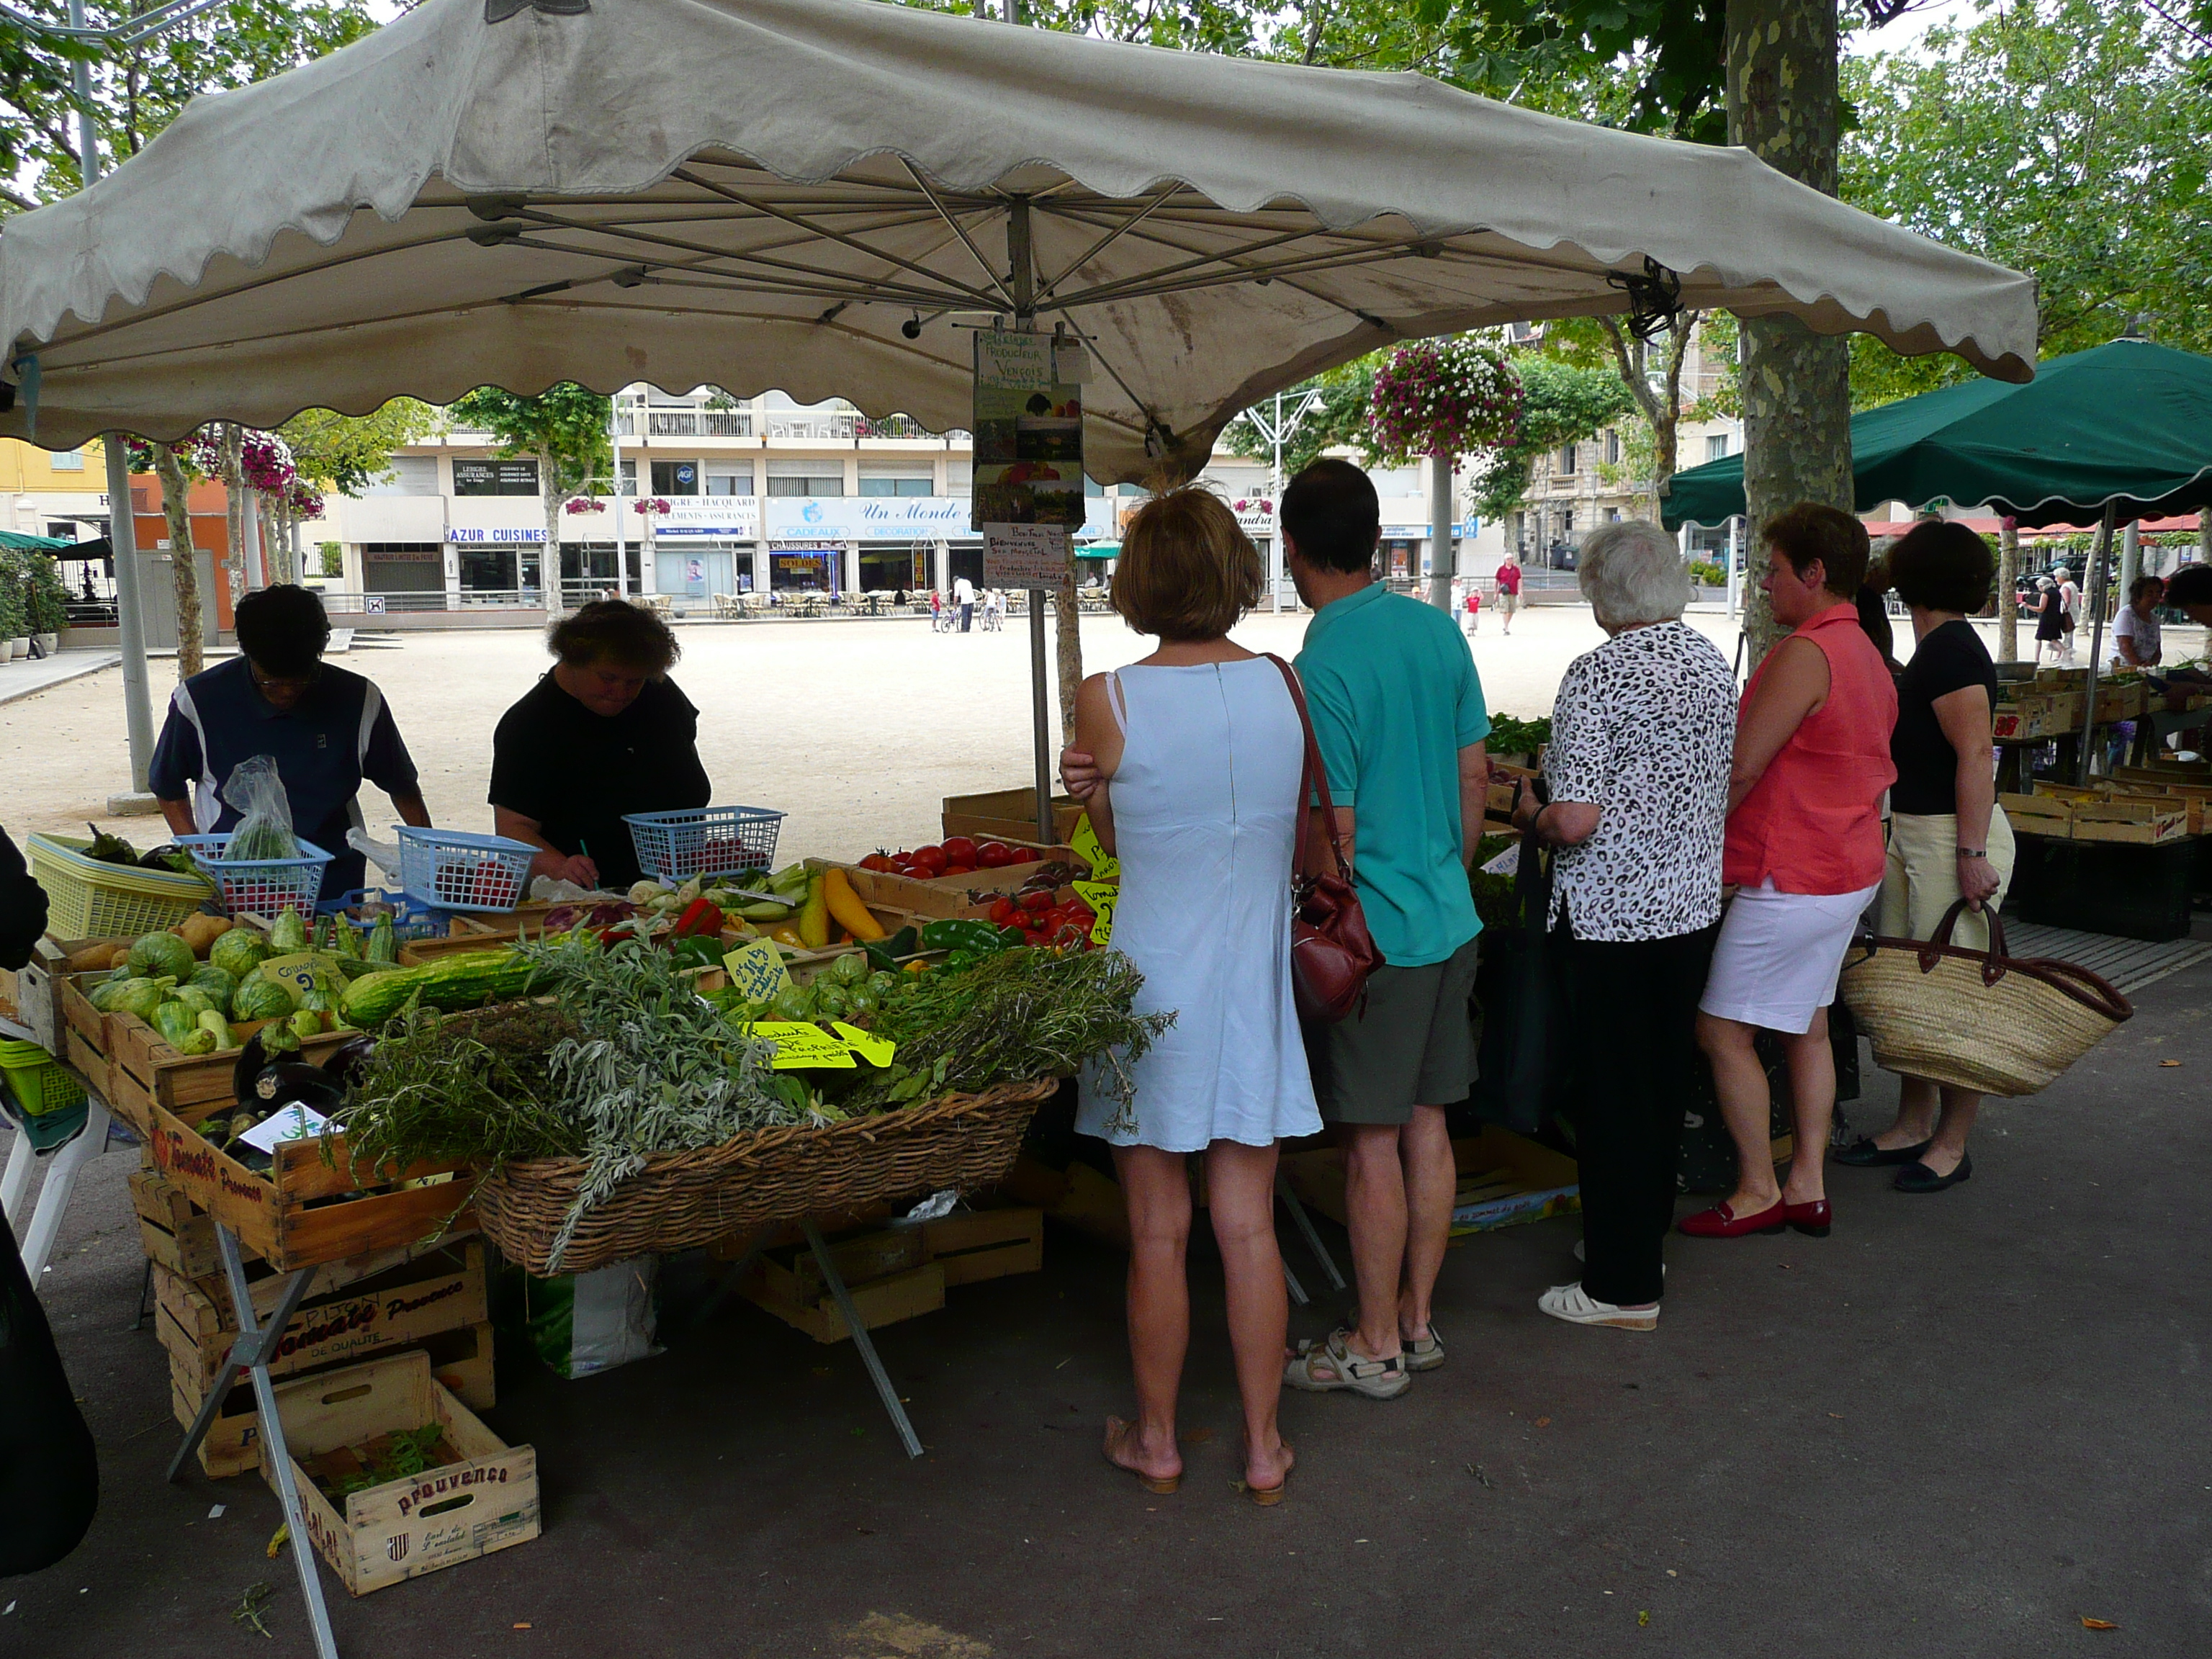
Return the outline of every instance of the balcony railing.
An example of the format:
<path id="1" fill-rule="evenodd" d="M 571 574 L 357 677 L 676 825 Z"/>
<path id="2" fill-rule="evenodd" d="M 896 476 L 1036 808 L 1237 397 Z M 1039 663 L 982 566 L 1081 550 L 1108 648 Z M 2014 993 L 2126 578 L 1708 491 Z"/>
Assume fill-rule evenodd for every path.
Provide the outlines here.
<path id="1" fill-rule="evenodd" d="M 856 427 L 861 417 L 850 414 L 772 413 L 765 416 L 765 435 L 769 438 L 814 441 L 849 440 L 858 435 Z"/>
<path id="2" fill-rule="evenodd" d="M 858 436 L 889 439 L 936 440 L 944 435 L 932 431 L 911 417 L 902 415 L 894 415 L 878 419 L 872 419 L 863 416 L 856 417 Z"/>

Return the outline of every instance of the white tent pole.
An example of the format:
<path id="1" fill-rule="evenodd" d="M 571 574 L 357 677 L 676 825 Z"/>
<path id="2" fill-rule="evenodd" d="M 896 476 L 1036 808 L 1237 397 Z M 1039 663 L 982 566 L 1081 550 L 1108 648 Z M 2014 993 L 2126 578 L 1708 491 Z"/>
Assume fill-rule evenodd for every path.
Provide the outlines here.
<path id="1" fill-rule="evenodd" d="M 621 411 L 619 401 L 622 393 L 619 389 L 611 402 L 610 434 L 614 501 L 613 513 L 617 558 L 617 596 L 626 600 L 629 596 L 627 572 L 627 551 L 623 514 L 623 498 L 620 435 Z"/>
<path id="2" fill-rule="evenodd" d="M 2092 617 L 2092 639 L 2081 755 L 2076 781 L 2085 786 L 2088 781 L 2094 743 L 2099 669 L 2105 617 L 2104 599 L 2118 508 L 2117 500 L 2106 501 L 2092 562 L 2092 580 L 2088 595 Z"/>

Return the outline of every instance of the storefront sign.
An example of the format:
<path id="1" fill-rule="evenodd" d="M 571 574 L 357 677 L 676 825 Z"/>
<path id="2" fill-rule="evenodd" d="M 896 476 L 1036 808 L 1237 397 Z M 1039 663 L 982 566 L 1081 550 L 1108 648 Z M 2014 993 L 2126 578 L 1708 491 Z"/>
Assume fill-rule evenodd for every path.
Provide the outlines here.
<path id="1" fill-rule="evenodd" d="M 766 535 L 771 538 L 840 541 L 941 539 L 963 534 L 969 527 L 969 501 L 964 498 L 944 496 L 854 497 L 772 496 L 766 502 Z"/>
<path id="2" fill-rule="evenodd" d="M 980 330 L 975 335 L 972 522 L 985 536 L 983 580 L 988 586 L 1057 586 L 1066 576 L 1072 555 L 1072 533 L 1085 522 L 1081 380 L 1087 377 L 1087 350 L 1079 340 L 1039 333 Z"/>
<path id="3" fill-rule="evenodd" d="M 451 544 L 543 544 L 545 538 L 544 527 L 500 527 L 449 526 L 445 538 Z"/>
<path id="4" fill-rule="evenodd" d="M 762 522 L 759 499 L 751 495 L 710 496 L 698 497 L 664 497 L 669 511 L 653 515 L 653 530 L 656 539 L 719 538 L 750 540 L 760 537 Z"/>

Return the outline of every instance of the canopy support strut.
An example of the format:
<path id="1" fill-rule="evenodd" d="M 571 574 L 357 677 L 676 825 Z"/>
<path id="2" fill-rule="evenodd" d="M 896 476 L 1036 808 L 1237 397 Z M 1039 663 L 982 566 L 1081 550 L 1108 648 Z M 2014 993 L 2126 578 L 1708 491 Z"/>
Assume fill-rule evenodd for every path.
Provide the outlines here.
<path id="1" fill-rule="evenodd" d="M 2118 514 L 2117 499 L 2106 500 L 2098 532 L 2088 591 L 2092 620 L 2092 644 L 2077 783 L 2087 786 L 2095 747 L 2096 714 L 2101 647 L 2105 617 L 2105 595 L 2112 538 Z"/>

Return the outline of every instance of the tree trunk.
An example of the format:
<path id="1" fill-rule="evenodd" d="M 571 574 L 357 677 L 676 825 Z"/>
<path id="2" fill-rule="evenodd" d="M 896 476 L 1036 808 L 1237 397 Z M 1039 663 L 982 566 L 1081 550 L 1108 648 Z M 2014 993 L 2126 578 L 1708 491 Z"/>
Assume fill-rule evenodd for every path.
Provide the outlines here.
<path id="1" fill-rule="evenodd" d="M 173 447 L 159 442 L 151 445 L 155 471 L 161 483 L 171 550 L 179 648 L 178 672 L 180 682 L 198 673 L 202 670 L 204 615 L 190 526 L 188 483 Z"/>
<path id="2" fill-rule="evenodd" d="M 1449 613 L 1452 606 L 1451 587 L 1455 574 L 1455 551 L 1452 531 L 1455 519 L 1454 456 L 1447 453 L 1430 457 L 1430 490 L 1431 558 L 1428 599 L 1431 604 Z"/>
<path id="3" fill-rule="evenodd" d="M 567 498 L 556 487 L 554 461 L 549 447 L 543 445 L 536 451 L 545 516 L 545 538 L 541 560 L 541 586 L 544 607 L 549 621 L 556 620 L 564 614 L 565 605 L 562 592 L 560 520 Z"/>
<path id="4" fill-rule="evenodd" d="M 1084 677 L 1080 635 L 1080 612 L 1077 592 L 1075 562 L 1072 556 L 1066 561 L 1054 599 L 1056 615 L 1055 636 L 1059 697 L 1063 743 L 1073 742 L 1073 717 L 1078 690 Z"/>
<path id="5" fill-rule="evenodd" d="M 1851 512 L 1854 503 L 1850 434 L 1849 350 L 1844 338 L 1816 336 L 1796 319 L 1778 316 L 1741 319 L 1743 352 L 1740 377 L 1745 434 L 1747 519 L 1745 626 L 1753 664 L 1761 659 L 1778 635 L 1760 580 L 1766 565 L 1763 525 L 1795 503 L 1811 501 Z M 1785 174 L 1832 196 L 1836 193 L 1839 115 L 1836 0 L 1728 0 L 1726 18 L 1728 137 Z"/>
<path id="6" fill-rule="evenodd" d="M 2006 662 L 2019 661 L 2017 633 L 2018 605 L 2016 586 L 2019 542 L 2016 520 L 2008 515 L 2001 520 L 1996 596 L 1997 623 L 1998 659 Z"/>

